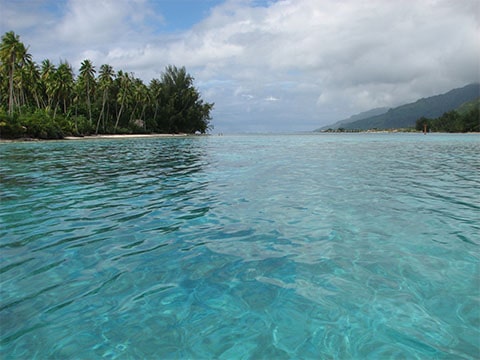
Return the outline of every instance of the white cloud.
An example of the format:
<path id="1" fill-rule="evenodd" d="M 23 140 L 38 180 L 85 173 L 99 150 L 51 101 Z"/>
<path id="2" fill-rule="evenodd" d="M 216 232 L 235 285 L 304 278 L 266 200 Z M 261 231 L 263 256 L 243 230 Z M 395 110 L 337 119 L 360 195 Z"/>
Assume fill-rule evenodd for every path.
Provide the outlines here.
<path id="1" fill-rule="evenodd" d="M 433 95 L 470 82 L 479 81 L 478 65 L 480 56 L 478 38 L 478 18 L 472 10 L 475 1 L 464 1 L 470 5 L 458 10 L 454 1 L 411 1 L 408 6 L 401 2 L 379 1 L 362 2 L 352 1 L 337 2 L 336 1 L 280 1 L 265 9 L 240 8 L 234 11 L 216 14 L 216 23 L 211 19 L 203 24 L 205 32 L 227 33 L 229 42 L 243 47 L 243 51 L 231 61 L 228 74 L 219 71 L 218 76 L 227 76 L 260 91 L 270 84 L 278 84 L 278 92 L 271 96 L 294 99 L 298 105 L 290 112 L 291 118 L 309 118 L 312 124 L 336 120 L 353 112 L 380 106 L 393 106 L 425 96 Z M 287 81 L 294 85 L 288 90 L 279 85 Z M 232 32 L 236 24 L 242 24 L 242 31 Z M 305 93 L 299 92 L 300 85 L 310 89 Z M 318 113 L 330 118 L 321 119 Z"/>
<path id="2" fill-rule="evenodd" d="M 147 1 L 145 0 L 69 0 L 66 5 L 64 16 L 55 29 L 61 39 L 83 46 L 93 46 L 108 47 L 109 43 L 116 42 L 120 39 L 139 39 L 141 32 L 148 30 L 143 26 L 144 21 L 148 23 L 150 17 L 154 16 L 158 21 L 163 22 L 162 14 L 154 15 Z"/>
<path id="3" fill-rule="evenodd" d="M 281 100 L 277 98 L 272 96 L 270 96 L 264 99 L 267 100 L 265 101 L 274 102 Z"/>

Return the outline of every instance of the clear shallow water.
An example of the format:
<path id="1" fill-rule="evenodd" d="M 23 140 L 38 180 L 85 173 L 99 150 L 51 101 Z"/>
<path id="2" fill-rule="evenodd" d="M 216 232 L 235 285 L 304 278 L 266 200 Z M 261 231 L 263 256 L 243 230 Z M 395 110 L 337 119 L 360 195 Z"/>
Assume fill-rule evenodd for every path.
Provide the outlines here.
<path id="1" fill-rule="evenodd" d="M 474 359 L 479 357 L 480 319 L 479 247 L 480 243 L 480 139 L 478 135 L 357 134 L 351 135 L 319 135 L 242 136 L 23 143 L 0 144 L 0 291 L 0 358 L 5 359 L 138 359 L 142 358 L 241 359 L 323 358 Z"/>

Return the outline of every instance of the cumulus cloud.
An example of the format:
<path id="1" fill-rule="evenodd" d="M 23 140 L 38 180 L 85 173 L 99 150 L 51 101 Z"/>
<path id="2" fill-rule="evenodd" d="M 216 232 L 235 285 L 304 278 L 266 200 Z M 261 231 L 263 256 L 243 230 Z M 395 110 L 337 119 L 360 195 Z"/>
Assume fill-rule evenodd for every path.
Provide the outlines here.
<path id="1" fill-rule="evenodd" d="M 285 110 L 294 121 L 287 122 L 284 128 L 293 127 L 296 123 L 302 130 L 315 123 L 326 123 L 359 111 L 380 106 L 393 106 L 425 96 L 433 95 L 470 82 L 479 81 L 478 64 L 479 60 L 478 19 L 474 1 L 464 1 L 463 7 L 457 8 L 457 1 L 410 1 L 407 7 L 402 2 L 379 1 L 333 1 L 300 0 L 296 1 L 279 1 L 265 8 L 254 8 L 238 2 L 229 2 L 215 10 L 210 18 L 197 26 L 197 36 L 204 40 L 214 36 L 223 50 L 222 57 L 202 69 L 217 67 L 210 76 L 227 77 L 262 94 L 267 88 L 274 89 L 273 98 L 283 97 L 292 100 L 275 115 L 283 116 Z M 201 41 L 195 41 L 187 47 L 193 49 L 193 54 L 201 54 L 209 47 Z M 263 121 L 262 109 L 259 105 L 257 122 Z"/>
<path id="2" fill-rule="evenodd" d="M 215 102 L 214 125 L 220 131 L 266 131 L 309 130 L 371 108 L 398 105 L 480 80 L 480 46 L 478 41 L 480 4 L 477 0 L 412 0 L 405 2 L 382 0 L 359 1 L 355 0 L 286 0 L 270 1 L 228 0 L 210 9 L 205 18 L 185 31 L 173 33 L 161 32 L 158 25 L 170 21 L 161 12 L 161 4 L 151 0 L 69 0 L 61 10 L 56 22 L 52 24 L 52 14 L 47 12 L 43 23 L 28 9 L 15 9 L 31 16 L 22 18 L 22 27 L 36 44 L 41 42 L 43 54 L 51 53 L 50 57 L 70 59 L 75 65 L 88 56 L 98 67 L 104 62 L 133 73 L 147 81 L 158 76 L 167 64 L 185 65 L 207 100 Z M 30 29 L 43 29 L 36 38 Z M 37 5 L 49 0 L 35 0 Z M 49 47 L 45 39 L 54 41 Z"/>

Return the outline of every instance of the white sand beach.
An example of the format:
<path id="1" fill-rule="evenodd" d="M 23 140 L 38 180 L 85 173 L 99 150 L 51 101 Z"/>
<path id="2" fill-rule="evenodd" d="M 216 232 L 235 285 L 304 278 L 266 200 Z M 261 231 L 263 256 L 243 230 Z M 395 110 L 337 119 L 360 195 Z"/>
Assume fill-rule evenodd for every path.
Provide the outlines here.
<path id="1" fill-rule="evenodd" d="M 93 135 L 81 137 L 68 136 L 64 137 L 64 140 L 75 140 L 96 139 L 118 139 L 141 138 L 148 138 L 171 137 L 185 137 L 190 135 L 182 133 L 180 134 L 120 134 L 98 135 Z"/>
<path id="2" fill-rule="evenodd" d="M 94 135 L 78 137 L 74 136 L 67 136 L 61 139 L 47 139 L 29 138 L 7 139 L 0 139 L 0 143 L 22 142 L 35 141 L 50 141 L 75 140 L 73 141 L 81 140 L 104 139 L 120 139 L 143 138 L 158 138 L 179 137 L 198 136 L 202 135 L 197 135 L 182 133 L 179 134 L 121 134 L 99 135 Z"/>

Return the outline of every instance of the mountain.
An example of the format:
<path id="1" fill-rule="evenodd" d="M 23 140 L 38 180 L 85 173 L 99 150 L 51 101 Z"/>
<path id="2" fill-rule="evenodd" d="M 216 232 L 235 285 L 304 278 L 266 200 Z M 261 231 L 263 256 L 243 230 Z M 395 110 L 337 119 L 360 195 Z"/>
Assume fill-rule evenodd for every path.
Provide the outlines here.
<path id="1" fill-rule="evenodd" d="M 313 131 L 317 132 L 329 129 L 337 129 L 343 127 L 343 125 L 357 121 L 375 116 L 386 113 L 389 109 L 390 108 L 384 107 L 380 108 L 377 108 L 373 109 L 354 115 L 353 115 L 346 119 L 342 120 L 339 121 L 331 125 L 325 126 L 321 128 L 315 130 Z"/>
<path id="2" fill-rule="evenodd" d="M 432 118 L 436 118 L 448 111 L 453 110 L 465 103 L 474 100 L 480 96 L 480 83 L 474 83 L 461 88 L 454 89 L 444 94 L 434 96 L 420 99 L 413 103 L 406 104 L 395 108 L 390 109 L 385 113 L 368 117 L 350 122 L 342 123 L 342 127 L 348 130 L 354 130 L 383 129 L 402 128 L 415 127 L 415 121 L 421 117 Z"/>

